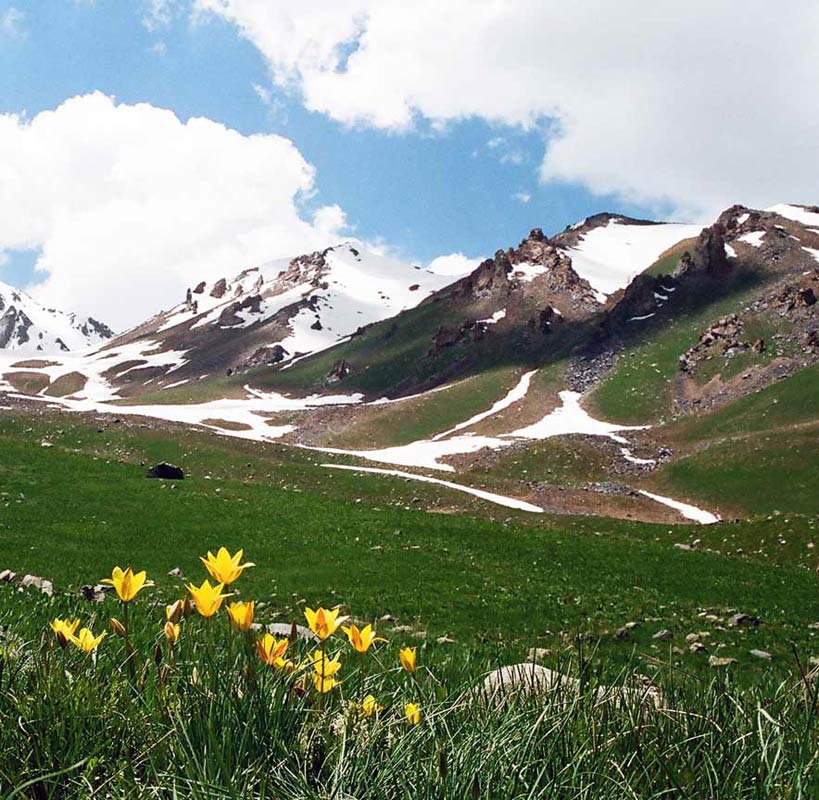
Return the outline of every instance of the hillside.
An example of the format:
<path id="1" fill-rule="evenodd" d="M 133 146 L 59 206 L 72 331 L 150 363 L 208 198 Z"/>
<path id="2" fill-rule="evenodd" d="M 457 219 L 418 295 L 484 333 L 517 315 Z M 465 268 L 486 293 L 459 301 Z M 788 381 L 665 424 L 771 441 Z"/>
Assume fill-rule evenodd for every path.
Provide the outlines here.
<path id="1" fill-rule="evenodd" d="M 754 500 L 712 476 L 722 452 L 735 446 L 721 434 L 704 434 L 696 442 L 685 438 L 686 422 L 730 413 L 751 398 L 795 383 L 813 391 L 819 352 L 819 231 L 815 210 L 785 205 L 762 211 L 734 205 L 705 229 L 598 214 L 550 238 L 536 228 L 516 247 L 500 250 L 465 277 L 443 277 L 345 245 L 241 273 L 235 280 L 195 285 L 183 302 L 90 354 L 8 364 L 0 374 L 5 386 L 29 396 L 50 397 L 72 411 L 159 419 L 201 427 L 221 435 L 312 448 L 336 471 L 367 471 L 390 478 L 442 485 L 493 505 L 536 513 L 583 514 L 670 523 L 688 519 L 704 522 L 776 508 L 772 498 Z M 817 414 L 810 410 L 795 430 L 773 410 L 751 425 L 743 446 L 761 454 L 746 466 L 746 485 L 764 485 L 775 463 L 784 473 L 811 475 L 811 465 L 800 467 Z M 793 507 L 809 514 L 816 505 L 800 481 L 791 485 Z M 793 445 L 777 457 L 771 433 Z"/>

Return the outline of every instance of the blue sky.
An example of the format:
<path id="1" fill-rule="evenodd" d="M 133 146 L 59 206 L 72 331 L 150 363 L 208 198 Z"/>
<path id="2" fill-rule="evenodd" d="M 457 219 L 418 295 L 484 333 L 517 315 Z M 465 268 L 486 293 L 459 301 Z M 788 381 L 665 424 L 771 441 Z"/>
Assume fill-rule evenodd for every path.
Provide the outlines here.
<path id="1" fill-rule="evenodd" d="M 734 202 L 761 209 L 778 202 L 819 202 L 819 105 L 806 102 L 819 82 L 819 3 L 795 0 L 783 11 L 764 0 L 722 0 L 665 3 L 541 0 L 314 0 L 301 4 L 286 0 L 0 0 L 0 279 L 25 287 L 46 304 L 97 315 L 121 327 L 172 303 L 190 283 L 231 274 L 271 258 L 297 255 L 351 235 L 419 264 L 453 253 L 476 258 L 517 243 L 534 226 L 553 233 L 592 213 L 607 210 L 632 216 L 708 223 Z"/>
<path id="2" fill-rule="evenodd" d="M 192 24 L 186 15 L 175 13 L 170 24 L 151 31 L 143 24 L 145 9 L 139 2 L 50 0 L 0 2 L 0 17 L 14 7 L 22 12 L 17 34 L 3 37 L 0 47 L 0 112 L 34 114 L 57 106 L 66 98 L 99 90 L 125 103 L 147 102 L 173 111 L 182 119 L 202 115 L 246 134 L 273 132 L 288 137 L 317 171 L 314 204 L 338 204 L 343 208 L 353 233 L 361 239 L 385 241 L 408 259 L 424 261 L 458 250 L 474 258 L 514 244 L 535 226 L 554 232 L 598 210 L 609 209 L 640 216 L 657 210 L 598 195 L 570 183 L 541 184 L 536 173 L 545 148 L 542 131 L 495 125 L 479 119 L 450 123 L 441 133 L 422 123 L 416 131 L 401 133 L 345 125 L 302 107 L 298 92 L 271 86 L 263 57 L 226 22 L 211 17 Z M 18 285 L 31 281 L 36 253 L 15 251 L 0 272 L 0 278 Z M 253 85 L 270 92 L 270 103 L 261 99 Z"/>

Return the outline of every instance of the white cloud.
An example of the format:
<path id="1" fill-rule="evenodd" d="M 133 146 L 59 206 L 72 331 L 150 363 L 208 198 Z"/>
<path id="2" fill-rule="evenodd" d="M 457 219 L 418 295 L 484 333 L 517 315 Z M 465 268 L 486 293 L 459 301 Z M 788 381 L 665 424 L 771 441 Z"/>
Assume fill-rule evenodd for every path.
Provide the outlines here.
<path id="1" fill-rule="evenodd" d="M 145 10 L 142 20 L 143 25 L 149 32 L 153 32 L 161 28 L 166 27 L 171 24 L 173 10 L 176 0 L 144 0 Z"/>
<path id="2" fill-rule="evenodd" d="M 0 33 L 11 38 L 20 38 L 25 35 L 23 27 L 24 14 L 13 5 L 0 14 Z"/>
<path id="3" fill-rule="evenodd" d="M 469 274 L 480 264 L 483 259 L 479 258 L 470 258 L 459 252 L 437 257 L 427 265 L 427 269 L 436 274 L 444 276 L 457 276 Z"/>
<path id="4" fill-rule="evenodd" d="M 735 201 L 764 206 L 783 197 L 796 202 L 816 202 L 819 183 L 819 104 L 812 101 L 819 78 L 819 5 L 813 0 L 795 0 L 784 5 L 762 0 L 691 0 L 685 3 L 647 3 L 643 0 L 571 3 L 554 0 L 415 0 L 316 0 L 306 4 L 286 0 L 193 0 L 198 13 L 209 11 L 231 21 L 266 57 L 275 83 L 301 90 L 306 106 L 347 124 L 364 124 L 390 130 L 411 130 L 419 114 L 437 126 L 472 116 L 503 124 L 542 128 L 549 141 L 540 170 L 541 179 L 578 182 L 601 194 L 612 192 L 643 203 L 670 202 L 687 215 L 710 213 Z"/>
<path id="5" fill-rule="evenodd" d="M 524 191 L 519 191 L 513 195 L 514 199 L 518 200 L 520 202 L 525 204 L 530 202 L 533 196 L 529 193 Z"/>
<path id="6" fill-rule="evenodd" d="M 45 279 L 33 292 L 48 304 L 97 316 L 117 328 L 132 324 L 181 299 L 186 287 L 200 280 L 227 276 L 275 257 L 294 255 L 324 246 L 341 234 L 346 220 L 338 206 L 321 207 L 310 221 L 300 215 L 300 201 L 315 193 L 314 170 L 289 140 L 275 135 L 245 136 L 208 119 L 192 118 L 183 124 L 172 112 L 147 105 L 116 104 L 112 98 L 97 93 L 72 99 L 29 120 L 13 115 L 0 115 L 0 250 L 41 249 L 37 264 Z"/>

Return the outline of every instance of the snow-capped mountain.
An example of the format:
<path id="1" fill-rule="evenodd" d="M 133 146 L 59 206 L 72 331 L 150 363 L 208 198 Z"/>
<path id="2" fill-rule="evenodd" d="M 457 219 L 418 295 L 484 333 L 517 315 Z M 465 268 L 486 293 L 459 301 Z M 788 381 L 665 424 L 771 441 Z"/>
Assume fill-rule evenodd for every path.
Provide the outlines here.
<path id="1" fill-rule="evenodd" d="M 85 349 L 99 344 L 113 336 L 113 332 L 105 325 L 91 318 L 44 307 L 25 293 L 0 281 L 0 349 L 13 350 L 22 354 L 46 354 Z"/>
<path id="2" fill-rule="evenodd" d="M 327 349 L 354 336 L 368 326 L 411 309 L 460 276 L 439 274 L 369 250 L 356 242 L 346 242 L 327 249 L 289 259 L 280 259 L 243 271 L 231 279 L 223 278 L 190 286 L 182 302 L 104 345 L 108 353 L 126 347 L 131 359 L 131 368 L 121 382 L 150 385 L 151 389 L 163 389 L 222 372 L 246 371 L 255 367 L 275 365 L 286 367 L 303 357 Z M 168 355 L 172 376 L 162 371 L 162 355 Z"/>

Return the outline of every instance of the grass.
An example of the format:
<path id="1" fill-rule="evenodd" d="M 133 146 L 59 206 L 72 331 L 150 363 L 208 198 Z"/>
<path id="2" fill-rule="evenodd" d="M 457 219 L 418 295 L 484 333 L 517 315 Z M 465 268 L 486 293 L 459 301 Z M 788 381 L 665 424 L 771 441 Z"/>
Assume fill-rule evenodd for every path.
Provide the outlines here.
<path id="1" fill-rule="evenodd" d="M 247 580 L 253 595 L 274 605 L 280 618 L 288 621 L 305 603 L 348 603 L 366 618 L 391 614 L 432 640 L 444 636 L 493 651 L 499 646 L 519 654 L 532 645 L 554 647 L 563 632 L 579 631 L 597 639 L 616 671 L 637 647 L 643 657 L 657 655 L 652 635 L 662 627 L 673 627 L 679 639 L 698 628 L 703 609 L 741 608 L 773 622 L 752 634 L 759 647 L 784 655 L 789 637 L 805 644 L 811 637 L 807 625 L 814 620 L 815 579 L 796 563 L 773 568 L 762 559 L 736 559 L 717 554 L 682 552 L 672 547 L 699 527 L 646 525 L 599 518 L 532 516 L 453 496 L 446 490 L 381 477 L 322 470 L 302 452 L 191 433 L 113 425 L 100 431 L 76 417 L 61 416 L 52 421 L 1 418 L 0 427 L 0 523 L 5 567 L 50 577 L 62 591 L 106 575 L 115 561 L 145 567 L 166 591 L 179 591 L 180 581 L 165 574 L 174 567 L 191 576 L 199 569 L 196 556 L 216 546 L 244 547 L 260 566 Z M 189 477 L 177 484 L 147 480 L 137 462 L 154 463 L 162 459 L 184 465 Z M 750 674 L 759 668 L 740 636 L 716 636 Z M 611 631 L 631 620 L 642 624 L 627 643 L 613 639 Z M 702 662 L 686 652 L 678 657 L 692 669 L 703 669 Z M 415 505 L 459 512 L 439 514 L 410 510 Z M 750 537 L 777 525 L 761 522 Z"/>
<path id="2" fill-rule="evenodd" d="M 326 440 L 326 446 L 345 448 L 359 448 L 397 446 L 428 437 L 448 429 L 460 422 L 490 407 L 492 403 L 512 388 L 519 378 L 519 371 L 512 368 L 496 368 L 458 382 L 443 390 L 375 409 L 369 407 L 363 422 L 351 425 Z"/>
<path id="3" fill-rule="evenodd" d="M 731 294 L 688 313 L 679 315 L 667 322 L 661 330 L 651 325 L 649 331 L 651 335 L 628 347 L 620 356 L 614 367 L 589 396 L 587 406 L 591 412 L 603 418 L 626 424 L 652 423 L 670 417 L 672 409 L 673 380 L 678 373 L 678 357 L 696 343 L 701 332 L 715 319 L 736 310 L 757 291 L 759 287 L 748 289 L 738 285 Z"/>
<path id="4" fill-rule="evenodd" d="M 751 688 L 736 686 L 729 671 L 698 677 L 654 664 L 650 677 L 661 694 L 657 710 L 634 691 L 633 663 L 612 679 L 602 676 L 597 654 L 582 649 L 564 653 L 553 692 L 505 691 L 492 697 L 472 691 L 497 659 L 429 647 L 420 652 L 415 680 L 400 670 L 390 642 L 365 655 L 366 679 L 349 647 L 336 636 L 327 641 L 327 652 L 341 657 L 341 685 L 319 698 L 306 665 L 291 673 L 266 667 L 253 653 L 253 634 L 228 633 L 225 617 L 183 619 L 180 641 L 172 648 L 161 636 L 162 609 L 146 591 L 136 599 L 129 628 L 134 655 L 112 634 L 88 657 L 69 644 L 62 650 L 46 625 L 55 614 L 79 614 L 98 631 L 119 605 L 112 599 L 90 611 L 61 600 L 32 599 L 6 590 L 0 591 L 0 618 L 3 623 L 0 714 L 15 723 L 0 727 L 0 777 L 8 798 L 239 798 L 563 798 L 602 800 L 719 797 L 733 798 L 812 797 L 819 789 L 816 689 L 806 682 L 764 679 Z M 366 691 L 384 708 L 367 718 L 359 711 Z M 311 648 L 291 642 L 286 654 L 298 665 Z M 421 707 L 420 723 L 408 724 L 404 709 L 411 700 Z"/>

